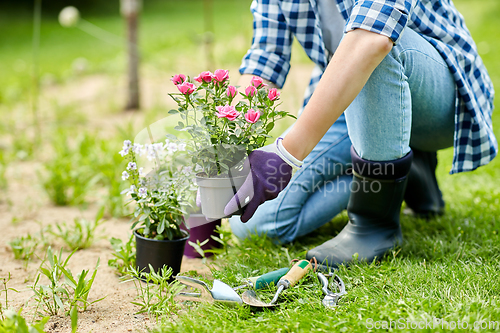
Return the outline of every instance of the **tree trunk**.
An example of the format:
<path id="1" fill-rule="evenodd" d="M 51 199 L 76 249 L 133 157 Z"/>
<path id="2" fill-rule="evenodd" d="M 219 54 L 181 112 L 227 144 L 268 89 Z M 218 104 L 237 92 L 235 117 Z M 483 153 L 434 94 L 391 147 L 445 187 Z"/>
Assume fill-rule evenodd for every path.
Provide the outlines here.
<path id="1" fill-rule="evenodd" d="M 128 83 L 127 100 L 125 110 L 138 110 L 140 106 L 139 79 L 139 74 L 138 70 L 139 64 L 139 56 L 137 36 L 138 24 L 138 17 L 140 6 L 140 0 L 121 0 L 121 11 L 126 20 L 127 28 L 127 42 L 128 64 Z"/>

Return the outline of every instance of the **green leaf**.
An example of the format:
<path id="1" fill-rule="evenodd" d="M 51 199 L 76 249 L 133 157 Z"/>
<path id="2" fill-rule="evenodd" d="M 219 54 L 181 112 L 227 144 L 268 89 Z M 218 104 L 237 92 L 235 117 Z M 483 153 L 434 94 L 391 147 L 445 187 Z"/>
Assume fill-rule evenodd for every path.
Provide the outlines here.
<path id="1" fill-rule="evenodd" d="M 210 237 L 219 243 L 223 245 L 226 243 L 221 239 L 218 237 L 214 235 L 211 235 Z"/>
<path id="2" fill-rule="evenodd" d="M 101 206 L 101 207 L 96 216 L 95 219 L 96 225 L 97 223 L 97 222 L 101 220 L 103 218 L 105 209 L 105 206 Z"/>
<path id="3" fill-rule="evenodd" d="M 53 267 L 55 266 L 54 261 L 54 256 L 51 248 L 49 245 L 49 248 L 47 250 L 47 255 L 49 262 L 52 268 Z"/>
<path id="4" fill-rule="evenodd" d="M 58 307 L 61 309 L 65 308 L 64 307 L 64 306 L 59 296 L 58 295 L 54 295 L 54 298 Z"/>
<path id="5" fill-rule="evenodd" d="M 266 127 L 266 132 L 269 133 L 274 127 L 274 123 L 273 122 L 269 123 Z"/>
<path id="6" fill-rule="evenodd" d="M 71 321 L 72 333 L 76 333 L 78 325 L 78 313 L 77 306 L 75 305 L 71 307 L 70 315 L 71 319 Z"/>
<path id="7" fill-rule="evenodd" d="M 163 217 L 163 218 L 159 225 L 157 229 L 157 233 L 160 234 L 162 234 L 165 229 L 165 217 Z"/>

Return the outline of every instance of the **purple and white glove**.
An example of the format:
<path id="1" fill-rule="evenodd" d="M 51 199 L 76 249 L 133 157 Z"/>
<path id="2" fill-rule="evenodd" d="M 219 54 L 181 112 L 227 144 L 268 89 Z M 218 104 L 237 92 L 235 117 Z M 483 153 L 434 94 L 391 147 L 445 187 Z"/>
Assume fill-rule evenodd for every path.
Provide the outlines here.
<path id="1" fill-rule="evenodd" d="M 262 150 L 256 150 L 250 153 L 248 159 L 250 171 L 245 181 L 234 197 L 232 198 L 226 206 L 224 212 L 227 216 L 231 215 L 238 211 L 241 206 L 243 206 L 244 212 L 241 217 L 241 222 L 246 222 L 252 217 L 259 206 L 266 201 L 276 198 L 281 191 L 287 186 L 292 176 L 293 168 L 300 168 L 304 162 L 298 160 L 285 149 L 282 144 L 282 138 L 278 138 L 274 144 L 266 147 L 266 151 Z"/>

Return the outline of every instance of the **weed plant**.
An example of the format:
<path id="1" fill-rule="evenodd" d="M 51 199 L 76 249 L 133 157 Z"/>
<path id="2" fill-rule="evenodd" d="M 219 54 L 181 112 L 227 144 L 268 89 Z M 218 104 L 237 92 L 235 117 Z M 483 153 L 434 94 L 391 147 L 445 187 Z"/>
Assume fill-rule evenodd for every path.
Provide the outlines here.
<path id="1" fill-rule="evenodd" d="M 218 236 L 214 235 L 209 236 L 221 245 L 221 247 L 220 248 L 216 248 L 205 250 L 204 252 L 208 253 L 212 253 L 216 255 L 224 254 L 228 255 L 228 248 L 230 244 L 232 233 L 230 229 L 221 225 L 217 225 L 215 231 L 215 233 L 219 235 Z"/>
<path id="2" fill-rule="evenodd" d="M 55 156 L 44 164 L 46 175 L 42 180 L 43 186 L 51 201 L 56 205 L 62 206 L 67 205 L 76 205 L 85 203 L 85 197 L 90 188 L 98 181 L 99 175 L 95 173 L 92 157 L 92 151 L 95 146 L 95 138 L 87 133 L 77 138 L 74 146 L 70 145 L 69 139 L 70 135 L 59 129 L 56 133 L 52 143 L 55 150 Z"/>
<path id="3" fill-rule="evenodd" d="M 40 310 L 49 315 L 56 315 L 63 313 L 70 316 L 72 311 L 85 311 L 90 305 L 103 299 L 101 298 L 92 302 L 88 302 L 88 296 L 95 278 L 99 264 L 99 259 L 91 276 L 87 279 L 89 270 L 84 270 L 75 277 L 67 267 L 67 263 L 75 252 L 74 250 L 64 261 L 62 257 L 62 249 L 57 256 L 52 251 L 49 246 L 45 259 L 39 267 L 40 272 L 37 276 L 34 283 L 30 288 L 34 293 L 34 297 L 36 304 L 35 313 L 41 314 Z M 49 284 L 45 285 L 40 284 L 42 276 L 48 280 Z M 50 265 L 45 265 L 47 260 Z"/>
<path id="4" fill-rule="evenodd" d="M 205 251 L 202 247 L 208 243 L 210 239 L 205 239 L 205 240 L 201 242 L 197 239 L 196 242 L 188 241 L 188 246 L 189 246 L 193 247 L 196 252 L 200 255 L 202 259 L 202 263 L 205 264 L 206 262 L 206 256 Z"/>
<path id="5" fill-rule="evenodd" d="M 103 224 L 104 207 L 101 207 L 93 221 L 88 221 L 83 218 L 75 218 L 72 225 L 68 225 L 65 223 L 56 223 L 55 226 L 49 225 L 47 231 L 49 233 L 57 239 L 60 239 L 70 251 L 81 250 L 89 247 L 94 243 L 96 236 L 96 229 Z"/>
<path id="6" fill-rule="evenodd" d="M 46 236 L 47 227 L 40 227 L 40 231 L 32 235 L 28 233 L 26 236 L 17 237 L 12 240 L 8 243 L 14 255 L 14 258 L 18 260 L 24 260 L 26 264 L 30 261 L 35 257 L 37 257 L 37 251 L 40 250 L 46 251 L 46 249 L 49 245 L 50 240 Z"/>
<path id="7" fill-rule="evenodd" d="M 9 243 L 15 259 L 28 261 L 32 259 L 35 254 L 35 252 L 40 243 L 40 239 L 32 236 L 28 232 L 27 236 L 16 237 L 11 241 Z"/>
<path id="8" fill-rule="evenodd" d="M 60 128 L 53 142 L 56 156 L 45 163 L 45 176 L 42 177 L 44 188 L 50 199 L 55 205 L 80 205 L 89 201 L 90 192 L 105 188 L 105 193 L 102 197 L 102 204 L 106 207 L 106 211 L 109 215 L 119 217 L 127 215 L 128 211 L 124 204 L 122 192 L 125 186 L 121 180 L 121 176 L 124 166 L 121 156 L 117 152 L 120 146 L 119 141 L 103 139 L 86 131 L 75 139 L 73 143 L 69 142 L 70 134 Z"/>
<path id="9" fill-rule="evenodd" d="M 6 316 L 0 322 L 0 333 L 44 333 L 44 327 L 50 318 L 47 316 L 43 318 L 39 321 L 31 325 L 26 323 L 25 317 L 24 319 L 21 314 L 21 310 L 17 312 L 10 310 L 6 310 Z"/>
<path id="10" fill-rule="evenodd" d="M 175 295 L 184 288 L 177 280 L 170 282 L 172 274 L 172 268 L 164 266 L 157 272 L 149 264 L 149 272 L 140 271 L 133 266 L 129 266 L 128 278 L 123 281 L 128 282 L 133 281 L 137 292 L 136 301 L 130 302 L 140 308 L 137 314 L 146 313 L 155 318 L 157 322 L 167 315 L 174 315 L 179 308 L 177 303 L 174 299 Z"/>
<path id="11" fill-rule="evenodd" d="M 114 251 L 112 254 L 114 258 L 108 260 L 108 266 L 115 268 L 118 276 L 126 276 L 129 272 L 129 267 L 136 267 L 135 264 L 136 255 L 135 248 L 135 236 L 132 234 L 127 242 L 125 243 L 120 239 L 114 238 L 114 237 L 109 240 Z"/>
<path id="12" fill-rule="evenodd" d="M 9 300 L 8 297 L 8 293 L 9 291 L 18 292 L 17 290 L 13 288 L 7 287 L 8 282 L 11 280 L 11 273 L 9 272 L 7 277 L 1 278 L 2 289 L 0 289 L 0 298 L 1 296 L 0 303 L 0 318 L 1 320 L 5 320 L 5 313 L 9 308 L 8 304 Z M 2 294 L 4 294 L 4 302 L 3 300 Z M 4 303 L 2 304 L 3 301 Z"/>

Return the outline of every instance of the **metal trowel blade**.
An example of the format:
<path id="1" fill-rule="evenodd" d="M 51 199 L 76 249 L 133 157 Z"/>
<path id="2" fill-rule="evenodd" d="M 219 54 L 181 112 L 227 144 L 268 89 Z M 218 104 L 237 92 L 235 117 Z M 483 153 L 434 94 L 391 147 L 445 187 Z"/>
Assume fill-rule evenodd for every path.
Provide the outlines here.
<path id="1" fill-rule="evenodd" d="M 211 290 L 212 295 L 215 300 L 225 302 L 235 302 L 239 304 L 242 304 L 242 300 L 240 296 L 228 285 L 225 283 L 219 280 L 214 280 L 213 282 L 213 286 Z"/>
<path id="2" fill-rule="evenodd" d="M 266 303 L 260 300 L 257 296 L 254 290 L 247 290 L 242 294 L 241 298 L 245 304 L 255 307 L 264 308 L 271 308 L 276 306 L 276 304 L 272 304 Z"/>

